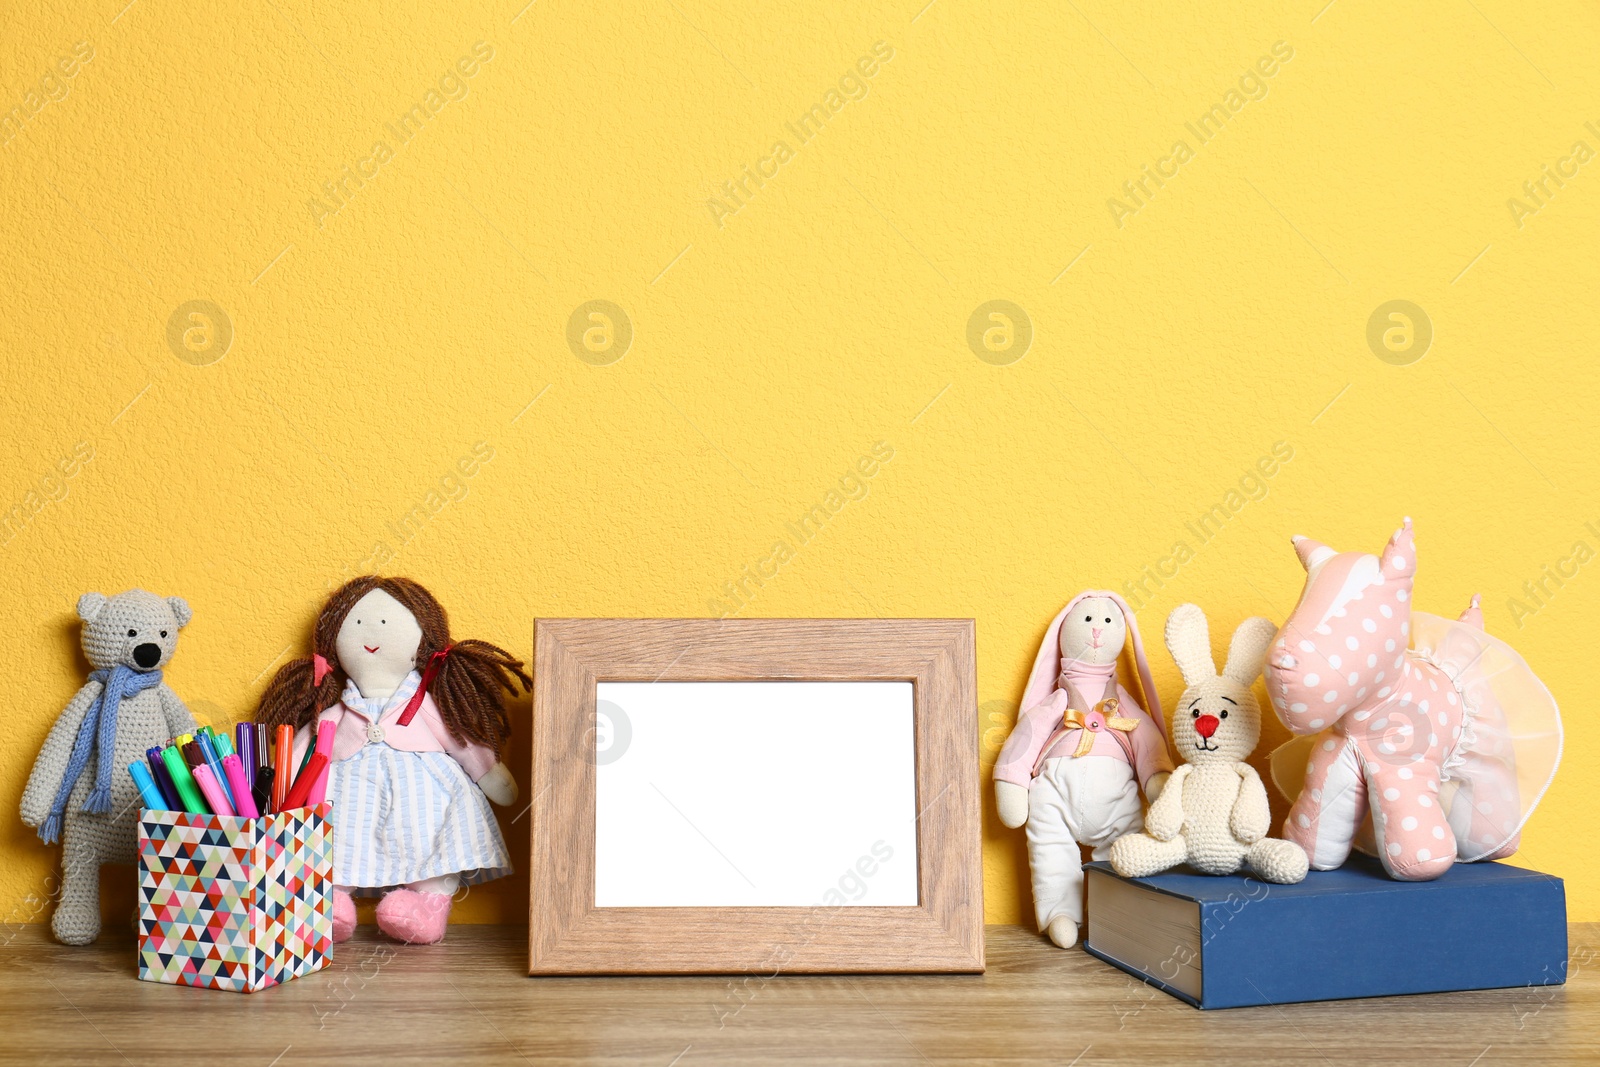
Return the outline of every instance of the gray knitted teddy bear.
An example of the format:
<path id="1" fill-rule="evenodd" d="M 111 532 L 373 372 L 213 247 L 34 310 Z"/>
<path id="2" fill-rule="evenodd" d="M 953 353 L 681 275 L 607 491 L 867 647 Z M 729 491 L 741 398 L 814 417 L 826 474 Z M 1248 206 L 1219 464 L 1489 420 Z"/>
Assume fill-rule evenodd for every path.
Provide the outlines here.
<path id="1" fill-rule="evenodd" d="M 162 670 L 174 653 L 179 631 L 193 615 L 185 600 L 134 590 L 109 598 L 96 592 L 82 595 L 76 609 L 83 622 L 82 646 L 94 672 L 58 718 L 39 753 L 21 801 L 21 817 L 48 844 L 63 841 L 63 875 L 60 896 L 52 921 L 53 934 L 64 944 L 88 944 L 100 933 L 98 870 L 102 863 L 132 863 L 136 860 L 137 820 L 142 801 L 127 767 L 168 738 L 197 729 L 194 718 L 180 698 L 161 681 Z"/>

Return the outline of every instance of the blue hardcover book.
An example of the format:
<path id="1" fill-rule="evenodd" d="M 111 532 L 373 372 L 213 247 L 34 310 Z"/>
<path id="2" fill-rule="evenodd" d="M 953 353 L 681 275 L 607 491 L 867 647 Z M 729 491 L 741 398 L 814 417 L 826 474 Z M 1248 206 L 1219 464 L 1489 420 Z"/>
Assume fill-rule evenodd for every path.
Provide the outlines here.
<path id="1" fill-rule="evenodd" d="M 1563 984 L 1568 961 L 1564 884 L 1559 878 L 1494 862 L 1459 864 L 1432 883 L 1389 880 L 1376 861 L 1357 855 L 1338 871 L 1312 872 L 1298 885 L 1270 885 L 1247 875 L 1213 876 L 1176 871 L 1146 878 L 1122 879 L 1105 862 L 1088 863 L 1086 951 L 1202 1009 L 1476 989 Z"/>

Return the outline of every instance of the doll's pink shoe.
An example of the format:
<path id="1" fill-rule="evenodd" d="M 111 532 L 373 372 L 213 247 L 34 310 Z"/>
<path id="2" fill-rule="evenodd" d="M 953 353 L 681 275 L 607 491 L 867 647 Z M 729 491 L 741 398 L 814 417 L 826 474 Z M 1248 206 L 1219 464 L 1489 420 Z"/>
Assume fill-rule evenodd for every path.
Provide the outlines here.
<path id="1" fill-rule="evenodd" d="M 336 888 L 333 892 L 332 936 L 335 943 L 344 942 L 352 936 L 358 924 L 357 909 L 352 895 Z"/>
<path id="2" fill-rule="evenodd" d="M 375 909 L 377 924 L 384 933 L 397 940 L 412 944 L 432 944 L 442 940 L 446 931 L 452 900 L 451 894 L 416 891 L 404 888 L 393 890 L 384 896 Z"/>

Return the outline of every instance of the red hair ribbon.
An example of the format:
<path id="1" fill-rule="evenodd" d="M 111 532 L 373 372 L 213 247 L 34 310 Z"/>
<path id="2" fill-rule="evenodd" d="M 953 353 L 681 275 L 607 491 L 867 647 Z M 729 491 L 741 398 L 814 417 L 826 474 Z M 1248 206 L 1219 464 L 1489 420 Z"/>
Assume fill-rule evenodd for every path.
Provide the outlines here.
<path id="1" fill-rule="evenodd" d="M 419 709 L 428 689 L 447 655 L 454 646 L 451 644 L 431 655 L 418 687 L 403 710 L 397 721 L 398 726 L 408 726 Z"/>
<path id="2" fill-rule="evenodd" d="M 332 668 L 327 659 L 321 655 L 314 653 L 312 658 L 314 676 L 313 687 L 319 686 L 327 674 L 331 672 Z"/>

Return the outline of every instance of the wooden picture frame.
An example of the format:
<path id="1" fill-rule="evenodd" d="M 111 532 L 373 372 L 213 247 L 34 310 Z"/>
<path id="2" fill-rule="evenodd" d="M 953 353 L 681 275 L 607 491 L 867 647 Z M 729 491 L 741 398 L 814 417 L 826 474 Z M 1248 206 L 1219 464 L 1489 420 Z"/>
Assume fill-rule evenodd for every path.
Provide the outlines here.
<path id="1" fill-rule="evenodd" d="M 975 683 L 975 627 L 972 620 L 746 619 L 537 619 L 536 624 L 531 826 L 530 975 L 609 974 L 983 972 L 984 958 L 978 730 Z M 594 731 L 597 683 L 603 681 L 908 681 L 913 683 L 918 904 L 900 907 L 595 907 L 596 771 Z"/>

